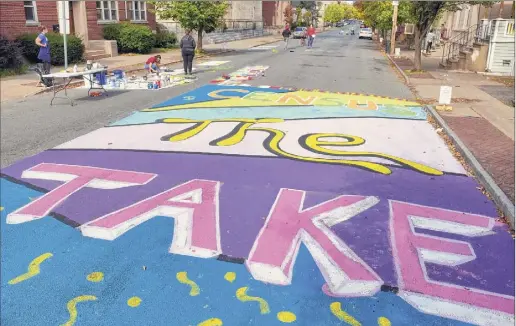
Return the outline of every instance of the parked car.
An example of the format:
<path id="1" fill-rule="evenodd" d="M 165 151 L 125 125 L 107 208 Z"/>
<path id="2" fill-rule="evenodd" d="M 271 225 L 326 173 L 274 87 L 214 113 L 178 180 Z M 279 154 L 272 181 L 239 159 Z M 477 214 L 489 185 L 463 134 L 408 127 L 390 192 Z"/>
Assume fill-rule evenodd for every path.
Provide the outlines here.
<path id="1" fill-rule="evenodd" d="M 366 38 L 372 40 L 373 35 L 372 30 L 371 28 L 361 28 L 359 34 L 359 39 Z"/>
<path id="2" fill-rule="evenodd" d="M 344 25 L 344 23 L 342 22 L 337 22 L 335 26 L 338 27 L 343 27 Z"/>
<path id="3" fill-rule="evenodd" d="M 292 32 L 292 37 L 295 39 L 302 38 L 306 38 L 307 36 L 307 28 L 305 27 L 296 27 L 293 33 Z"/>

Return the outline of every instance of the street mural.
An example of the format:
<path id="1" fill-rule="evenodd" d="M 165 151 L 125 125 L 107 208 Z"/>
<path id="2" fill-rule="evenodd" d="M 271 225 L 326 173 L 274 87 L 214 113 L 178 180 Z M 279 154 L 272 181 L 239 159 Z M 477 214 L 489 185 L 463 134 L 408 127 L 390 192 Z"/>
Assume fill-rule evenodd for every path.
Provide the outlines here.
<path id="1" fill-rule="evenodd" d="M 17 163 L 2 170 L 1 188 L 2 244 L 2 325 L 284 325 L 507 325 L 514 325 L 514 243 L 506 225 L 498 220 L 494 204 L 485 197 L 430 124 L 423 108 L 414 102 L 370 95 L 262 87 L 206 85 Z"/>

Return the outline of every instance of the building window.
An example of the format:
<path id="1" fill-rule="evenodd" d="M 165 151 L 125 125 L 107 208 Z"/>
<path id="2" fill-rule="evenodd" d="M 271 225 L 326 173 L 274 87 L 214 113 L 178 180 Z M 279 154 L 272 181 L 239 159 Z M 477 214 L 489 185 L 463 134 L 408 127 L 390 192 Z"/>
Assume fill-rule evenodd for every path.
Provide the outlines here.
<path id="1" fill-rule="evenodd" d="M 128 1 L 129 14 L 129 18 L 133 21 L 146 21 L 147 17 L 146 16 L 146 5 L 145 1 Z"/>
<path id="2" fill-rule="evenodd" d="M 24 1 L 24 5 L 25 17 L 27 22 L 37 22 L 38 20 L 37 16 L 36 1 Z"/>
<path id="3" fill-rule="evenodd" d="M 96 1 L 97 17 L 98 21 L 117 21 L 118 19 L 118 12 L 117 1 Z"/>

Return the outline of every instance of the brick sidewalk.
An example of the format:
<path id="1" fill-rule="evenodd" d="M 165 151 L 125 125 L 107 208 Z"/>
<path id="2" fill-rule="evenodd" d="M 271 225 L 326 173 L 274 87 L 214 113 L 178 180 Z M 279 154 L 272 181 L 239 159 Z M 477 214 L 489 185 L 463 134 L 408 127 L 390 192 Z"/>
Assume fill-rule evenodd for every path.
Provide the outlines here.
<path id="1" fill-rule="evenodd" d="M 439 52 L 434 53 L 430 56 L 422 56 L 422 63 L 424 72 L 412 74 L 407 71 L 412 69 L 413 52 L 408 52 L 401 58 L 393 59 L 409 78 L 412 90 L 415 92 L 422 104 L 434 105 L 438 103 L 439 92 L 442 85 L 452 86 L 452 111 L 438 111 L 439 114 L 449 126 L 458 136 L 511 201 L 515 203 L 515 153 L 514 130 L 514 107 L 509 106 L 485 91 L 486 89 L 499 87 L 503 89 L 508 86 L 480 74 L 452 72 L 440 69 L 438 65 L 440 58 Z"/>
<path id="2" fill-rule="evenodd" d="M 467 117 L 449 116 L 440 114 L 441 116 L 473 154 L 484 168 L 490 174 L 497 184 L 513 203 L 515 202 L 515 184 L 514 180 L 515 172 L 515 142 L 504 134 L 485 119 L 478 117 Z"/>

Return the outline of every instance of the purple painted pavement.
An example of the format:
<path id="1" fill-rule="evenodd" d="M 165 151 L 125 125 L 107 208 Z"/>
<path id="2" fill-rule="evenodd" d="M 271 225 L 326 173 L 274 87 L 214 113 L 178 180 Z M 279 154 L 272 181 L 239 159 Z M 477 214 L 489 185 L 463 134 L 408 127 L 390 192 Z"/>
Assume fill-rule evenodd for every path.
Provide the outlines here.
<path id="1" fill-rule="evenodd" d="M 397 279 L 394 270 L 388 228 L 388 199 L 490 216 L 497 216 L 494 205 L 477 189 L 478 185 L 474 179 L 465 176 L 449 175 L 434 177 L 401 168 L 393 168 L 393 175 L 387 176 L 351 167 L 302 162 L 280 158 L 272 158 L 195 154 L 116 151 L 51 150 L 23 160 L 1 171 L 5 174 L 19 180 L 23 170 L 43 162 L 80 165 L 155 173 L 159 176 L 147 185 L 112 190 L 84 189 L 72 195 L 55 212 L 81 224 L 131 204 L 192 179 L 205 179 L 221 181 L 220 206 L 220 224 L 223 254 L 235 257 L 247 257 L 255 239 L 281 187 L 308 191 L 304 207 L 309 207 L 342 194 L 376 196 L 381 199 L 380 203 L 347 221 L 334 227 L 334 231 L 366 262 L 378 273 L 387 284 L 396 285 Z M 423 230 L 419 232 L 470 242 L 477 256 L 474 261 L 455 267 L 448 267 L 427 263 L 430 278 L 436 280 L 508 295 L 514 295 L 514 243 L 505 226 L 497 226 L 494 235 L 471 238 Z M 34 185 L 46 189 L 54 189 L 60 182 L 24 179 Z"/>

